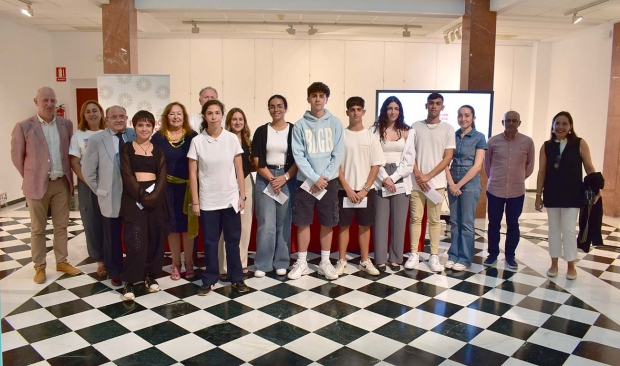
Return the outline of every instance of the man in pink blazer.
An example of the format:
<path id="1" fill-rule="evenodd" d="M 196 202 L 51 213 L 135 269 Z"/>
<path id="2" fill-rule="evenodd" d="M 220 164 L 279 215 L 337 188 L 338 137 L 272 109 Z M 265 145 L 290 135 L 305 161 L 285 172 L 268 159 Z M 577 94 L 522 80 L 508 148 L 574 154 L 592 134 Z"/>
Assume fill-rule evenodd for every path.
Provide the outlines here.
<path id="1" fill-rule="evenodd" d="M 70 208 L 70 196 L 73 192 L 73 179 L 68 152 L 73 130 L 73 122 L 56 116 L 56 96 L 54 90 L 48 87 L 44 87 L 38 90 L 34 102 L 37 107 L 37 114 L 15 125 L 11 135 L 11 160 L 23 178 L 22 188 L 28 204 L 31 221 L 31 251 L 35 270 L 34 283 L 42 283 L 46 282 L 46 229 L 48 208 L 51 208 L 54 236 L 53 245 L 56 262 L 56 270 L 73 275 L 82 273 L 67 262 L 68 253 L 67 246 L 67 230 Z"/>

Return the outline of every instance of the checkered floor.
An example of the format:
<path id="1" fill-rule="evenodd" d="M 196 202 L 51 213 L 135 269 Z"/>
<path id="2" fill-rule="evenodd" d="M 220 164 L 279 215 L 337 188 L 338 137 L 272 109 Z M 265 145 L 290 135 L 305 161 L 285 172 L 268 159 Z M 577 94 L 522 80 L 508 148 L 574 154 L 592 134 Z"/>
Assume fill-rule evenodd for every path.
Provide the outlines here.
<path id="1" fill-rule="evenodd" d="M 425 261 L 414 271 L 388 272 L 376 277 L 358 271 L 359 256 L 351 252 L 346 274 L 335 281 L 327 281 L 315 272 L 294 282 L 272 274 L 262 278 L 248 278 L 251 293 L 239 295 L 225 282 L 219 282 L 214 291 L 204 298 L 195 295 L 201 282 L 171 281 L 167 275 L 158 280 L 163 291 L 152 294 L 140 291 L 134 304 L 122 303 L 118 289 L 96 274 L 96 264 L 87 259 L 78 265 L 86 274 L 74 277 L 61 276 L 2 318 L 2 353 L 4 364 L 11 365 L 292 365 L 584 365 L 617 364 L 620 357 L 620 325 L 575 294 L 578 290 L 565 281 L 550 281 L 533 268 L 536 258 L 549 262 L 542 254 L 545 243 L 532 239 L 545 224 L 544 220 L 523 220 L 525 237 L 519 247 L 527 251 L 517 255 L 520 264 L 519 271 L 510 271 L 501 260 L 496 268 L 485 268 L 481 264 L 486 255 L 484 231 L 478 231 L 474 263 L 468 272 L 431 273 Z M 604 298 L 618 309 L 620 302 L 619 280 L 605 273 L 618 274 L 620 249 L 605 246 L 583 255 L 578 265 L 585 270 L 575 282 L 600 281 Z M 22 220 L 2 219 L 0 244 L 14 242 L 27 233 L 14 226 L 28 224 Z M 16 263 L 27 257 L 13 259 L 12 254 L 4 249 L 28 244 L 24 243 L 1 247 Z M 316 269 L 319 257 L 309 254 L 311 268 Z M 442 262 L 446 260 L 447 243 L 441 242 Z M 77 245 L 84 245 L 81 235 L 71 241 Z M 2 296 L 12 296 L 3 289 Z"/>

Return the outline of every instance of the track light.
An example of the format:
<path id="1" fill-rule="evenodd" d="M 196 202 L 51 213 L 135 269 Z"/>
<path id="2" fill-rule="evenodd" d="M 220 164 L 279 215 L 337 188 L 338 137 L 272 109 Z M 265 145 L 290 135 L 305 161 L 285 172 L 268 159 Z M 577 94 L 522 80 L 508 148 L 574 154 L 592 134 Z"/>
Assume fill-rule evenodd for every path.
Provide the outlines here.
<path id="1" fill-rule="evenodd" d="M 26 8 L 21 8 L 21 13 L 26 16 L 31 17 L 35 16 L 34 15 L 34 12 L 31 6 L 32 3 L 28 1 L 22 0 L 18 0 L 21 2 L 25 4 L 26 6 Z"/>
<path id="2" fill-rule="evenodd" d="M 572 23 L 575 24 L 576 24 L 583 20 L 583 16 L 578 16 L 577 13 L 574 13 L 572 17 Z"/>
<path id="3" fill-rule="evenodd" d="M 290 35 L 294 35 L 296 34 L 296 30 L 294 29 L 292 25 L 289 25 L 289 28 L 286 29 L 286 32 Z"/>
<path id="4" fill-rule="evenodd" d="M 454 42 L 456 39 L 454 31 L 453 30 L 450 34 L 450 38 L 451 42 Z"/>
<path id="5" fill-rule="evenodd" d="M 444 40 L 445 44 L 449 44 L 450 42 L 450 40 L 447 33 L 445 34 L 444 35 Z"/>
<path id="6" fill-rule="evenodd" d="M 404 27 L 404 29 L 402 33 L 403 37 L 410 37 L 411 34 L 407 27 Z"/>
<path id="7" fill-rule="evenodd" d="M 193 25 L 192 30 L 191 30 L 193 34 L 198 34 L 200 32 L 200 28 L 198 27 L 196 23 L 193 23 Z"/>
<path id="8" fill-rule="evenodd" d="M 454 32 L 456 36 L 457 40 L 461 40 L 462 38 L 461 32 L 460 29 L 457 28 Z"/>
<path id="9" fill-rule="evenodd" d="M 308 32 L 308 35 L 313 35 L 317 33 L 318 31 L 318 29 L 313 28 L 313 25 L 310 25 L 310 29 L 309 27 L 307 34 Z"/>

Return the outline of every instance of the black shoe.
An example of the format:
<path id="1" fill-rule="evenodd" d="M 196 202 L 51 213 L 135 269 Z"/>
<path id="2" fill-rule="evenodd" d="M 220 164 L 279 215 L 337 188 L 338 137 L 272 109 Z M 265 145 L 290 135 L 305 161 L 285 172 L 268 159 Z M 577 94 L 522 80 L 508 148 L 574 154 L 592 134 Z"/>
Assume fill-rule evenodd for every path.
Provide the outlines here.
<path id="1" fill-rule="evenodd" d="M 386 265 L 378 265 L 376 266 L 377 270 L 379 270 L 380 273 L 385 273 L 386 271 Z"/>
<path id="2" fill-rule="evenodd" d="M 135 295 L 132 283 L 126 282 L 122 292 L 122 300 L 125 301 L 134 301 L 135 299 Z"/>
<path id="3" fill-rule="evenodd" d="M 208 294 L 211 290 L 212 286 L 210 285 L 202 285 L 199 289 L 197 293 L 198 296 L 204 296 L 208 295 Z"/>
<path id="4" fill-rule="evenodd" d="M 147 291 L 151 293 L 160 291 L 160 288 L 158 283 L 155 279 L 153 275 L 154 274 L 147 274 L 145 277 L 144 281 L 144 285 L 145 285 Z"/>
<path id="5" fill-rule="evenodd" d="M 395 272 L 400 271 L 401 267 L 400 265 L 396 264 L 394 264 L 390 263 L 389 265 L 391 270 Z"/>
<path id="6" fill-rule="evenodd" d="M 243 280 L 241 280 L 235 283 L 234 284 L 233 282 L 231 286 L 241 293 L 246 293 L 250 291 L 249 287 L 247 286 Z"/>

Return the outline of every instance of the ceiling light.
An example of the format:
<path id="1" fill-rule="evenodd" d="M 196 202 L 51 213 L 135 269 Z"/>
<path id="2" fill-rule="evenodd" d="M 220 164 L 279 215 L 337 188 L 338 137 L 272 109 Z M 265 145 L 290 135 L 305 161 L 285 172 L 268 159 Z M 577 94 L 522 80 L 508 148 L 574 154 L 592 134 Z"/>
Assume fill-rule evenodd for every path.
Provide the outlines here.
<path id="1" fill-rule="evenodd" d="M 30 2 L 26 1 L 23 1 L 19 0 L 23 3 L 27 5 L 27 7 L 25 8 L 21 8 L 21 13 L 26 16 L 30 17 L 34 16 L 34 13 Z"/>
<path id="2" fill-rule="evenodd" d="M 459 29 L 457 29 L 454 31 L 457 39 L 460 40 L 462 39 L 461 30 Z"/>
<path id="3" fill-rule="evenodd" d="M 445 44 L 449 44 L 450 42 L 450 41 L 449 37 L 447 33 L 445 33 L 444 36 L 444 40 Z"/>
<path id="4" fill-rule="evenodd" d="M 451 42 L 454 42 L 456 39 L 454 31 L 450 33 L 450 38 Z"/>
<path id="5" fill-rule="evenodd" d="M 573 24 L 576 24 L 583 20 L 583 16 L 577 16 L 577 13 L 574 13 L 572 19 Z"/>
<path id="6" fill-rule="evenodd" d="M 317 33 L 318 31 L 318 29 L 313 28 L 313 25 L 310 25 L 310 28 L 308 30 L 308 35 L 313 35 Z"/>
<path id="7" fill-rule="evenodd" d="M 289 28 L 286 29 L 286 32 L 290 35 L 294 35 L 296 34 L 296 30 L 294 29 L 292 25 L 289 25 Z"/>
<path id="8" fill-rule="evenodd" d="M 200 28 L 198 27 L 196 23 L 193 23 L 192 32 L 194 34 L 198 34 L 200 32 Z"/>
<path id="9" fill-rule="evenodd" d="M 402 33 L 403 37 L 410 37 L 411 34 L 407 27 L 405 27 Z"/>

